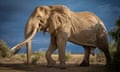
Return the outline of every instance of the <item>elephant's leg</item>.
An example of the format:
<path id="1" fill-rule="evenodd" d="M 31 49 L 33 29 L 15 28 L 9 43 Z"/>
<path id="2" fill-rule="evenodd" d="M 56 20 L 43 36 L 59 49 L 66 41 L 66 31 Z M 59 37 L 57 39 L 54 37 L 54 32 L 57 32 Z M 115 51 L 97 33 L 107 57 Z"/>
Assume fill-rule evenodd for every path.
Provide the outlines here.
<path id="1" fill-rule="evenodd" d="M 81 64 L 79 65 L 82 66 L 89 66 L 89 61 L 90 51 L 90 47 L 88 46 L 84 46 L 85 53 L 84 58 Z"/>
<path id="2" fill-rule="evenodd" d="M 30 64 L 31 62 L 31 39 L 30 41 L 26 43 L 26 47 L 27 57 L 27 64 Z"/>
<path id="3" fill-rule="evenodd" d="M 106 59 L 107 66 L 109 64 L 111 64 L 111 58 L 109 50 L 108 42 L 107 41 L 107 37 L 105 36 L 101 38 L 99 38 L 98 43 L 98 48 L 104 52 Z"/>
<path id="4" fill-rule="evenodd" d="M 46 57 L 48 64 L 48 66 L 52 66 L 57 62 L 53 60 L 51 56 L 51 55 L 56 49 L 56 47 L 54 47 L 50 46 L 46 53 Z"/>
<path id="5" fill-rule="evenodd" d="M 59 54 L 59 58 L 61 66 L 64 66 L 65 62 L 65 49 L 66 45 L 67 37 L 66 33 L 61 33 L 57 35 L 57 46 Z"/>
<path id="6" fill-rule="evenodd" d="M 107 65 L 111 64 L 111 58 L 110 53 L 108 49 L 109 48 L 108 45 L 103 45 L 99 46 L 99 48 L 100 49 L 104 52 L 106 59 L 106 63 Z"/>
<path id="7" fill-rule="evenodd" d="M 51 66 L 55 64 L 56 62 L 52 59 L 51 55 L 56 49 L 57 48 L 56 43 L 56 37 L 52 36 L 51 37 L 51 42 L 49 47 L 46 53 L 46 57 L 48 64 L 48 66 Z"/>

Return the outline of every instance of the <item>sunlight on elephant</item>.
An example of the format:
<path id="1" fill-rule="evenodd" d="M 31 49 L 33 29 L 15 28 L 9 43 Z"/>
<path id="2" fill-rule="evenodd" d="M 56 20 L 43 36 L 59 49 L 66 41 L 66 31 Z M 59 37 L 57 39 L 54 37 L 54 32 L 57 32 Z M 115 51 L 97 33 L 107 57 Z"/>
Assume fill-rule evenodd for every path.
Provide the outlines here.
<path id="1" fill-rule="evenodd" d="M 37 32 L 41 31 L 45 32 L 49 32 L 51 37 L 50 45 L 46 53 L 46 57 L 48 64 L 48 66 L 51 66 L 55 64 L 56 62 L 52 59 L 51 54 L 57 49 L 58 49 L 60 64 L 63 65 L 65 64 L 65 49 L 67 41 L 69 41 L 76 44 L 81 45 L 83 46 L 85 51 L 85 55 L 83 61 L 80 65 L 83 66 L 89 66 L 89 56 L 92 51 L 93 54 L 93 49 L 97 47 L 98 48 L 104 52 L 106 59 L 107 64 L 109 64 L 111 61 L 110 52 L 109 54 L 108 48 L 107 35 L 107 31 L 103 23 L 100 19 L 99 17 L 98 17 L 94 14 L 90 12 L 84 11 L 86 12 L 74 12 L 70 10 L 70 9 L 63 5 L 54 5 L 52 6 L 39 6 L 35 8 L 35 9 L 29 18 L 25 28 L 25 40 L 22 42 L 18 44 L 10 49 L 13 53 L 13 54 L 17 53 L 26 43 L 27 55 L 27 62 L 30 63 L 31 61 L 31 43 L 32 39 L 35 35 Z"/>

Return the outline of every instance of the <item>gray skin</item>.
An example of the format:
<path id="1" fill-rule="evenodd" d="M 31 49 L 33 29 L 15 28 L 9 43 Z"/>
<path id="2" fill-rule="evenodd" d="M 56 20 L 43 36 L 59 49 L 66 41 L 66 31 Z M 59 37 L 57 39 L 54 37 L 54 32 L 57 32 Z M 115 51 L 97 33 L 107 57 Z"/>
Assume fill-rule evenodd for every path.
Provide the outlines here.
<path id="1" fill-rule="evenodd" d="M 34 37 L 37 32 L 41 31 L 46 32 L 46 31 L 50 33 L 51 38 L 49 47 L 46 53 L 46 57 L 48 64 L 48 66 L 51 66 L 55 64 L 56 62 L 52 59 L 51 54 L 57 49 L 58 49 L 59 57 L 60 62 L 61 66 L 64 66 L 65 62 L 65 52 L 66 42 L 69 41 L 76 44 L 81 45 L 83 46 L 85 51 L 85 55 L 83 60 L 81 64 L 79 65 L 84 66 L 89 66 L 89 56 L 92 51 L 93 53 L 93 49 L 97 47 L 98 48 L 104 52 L 106 58 L 106 62 L 108 65 L 111 61 L 110 53 L 109 52 L 108 48 L 107 35 L 107 31 L 102 21 L 94 14 L 90 12 L 74 12 L 70 10 L 66 6 L 60 5 L 56 5 L 52 6 L 42 6 L 36 7 L 36 8 L 33 12 L 28 21 L 25 28 L 25 40 L 22 42 L 11 48 L 12 55 L 13 54 L 17 53 L 26 43 L 27 55 L 27 63 L 30 64 L 31 62 L 31 41 L 33 37 Z"/>

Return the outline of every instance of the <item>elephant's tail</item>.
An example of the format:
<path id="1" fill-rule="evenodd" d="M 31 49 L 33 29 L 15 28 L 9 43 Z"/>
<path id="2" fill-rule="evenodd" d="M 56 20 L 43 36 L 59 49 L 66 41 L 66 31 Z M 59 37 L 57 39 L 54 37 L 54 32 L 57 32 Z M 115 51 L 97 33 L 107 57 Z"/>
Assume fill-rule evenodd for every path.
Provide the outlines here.
<path id="1" fill-rule="evenodd" d="M 28 37 L 23 41 L 16 45 L 11 48 L 10 49 L 10 56 L 11 56 L 17 53 L 24 45 L 34 37 L 37 31 L 37 29 L 34 29 L 29 37 Z"/>

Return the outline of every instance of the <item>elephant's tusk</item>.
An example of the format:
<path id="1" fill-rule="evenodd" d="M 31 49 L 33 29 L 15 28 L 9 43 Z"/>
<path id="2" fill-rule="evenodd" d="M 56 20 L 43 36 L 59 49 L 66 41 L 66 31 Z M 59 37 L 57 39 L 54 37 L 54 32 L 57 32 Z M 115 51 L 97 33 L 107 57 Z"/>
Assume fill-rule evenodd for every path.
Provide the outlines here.
<path id="1" fill-rule="evenodd" d="M 39 28 L 38 27 L 37 32 L 39 32 L 40 31 L 42 27 L 40 25 Z"/>
<path id="2" fill-rule="evenodd" d="M 37 29 L 34 29 L 31 35 L 26 39 L 20 43 L 11 48 L 10 49 L 10 56 L 11 56 L 17 53 L 25 44 L 26 43 L 32 39 L 35 35 L 37 31 Z"/>

